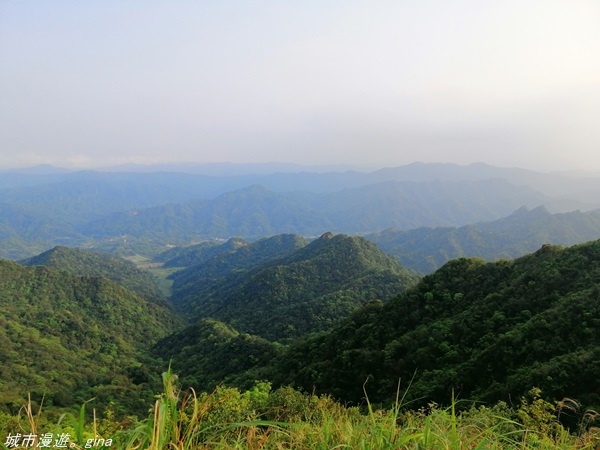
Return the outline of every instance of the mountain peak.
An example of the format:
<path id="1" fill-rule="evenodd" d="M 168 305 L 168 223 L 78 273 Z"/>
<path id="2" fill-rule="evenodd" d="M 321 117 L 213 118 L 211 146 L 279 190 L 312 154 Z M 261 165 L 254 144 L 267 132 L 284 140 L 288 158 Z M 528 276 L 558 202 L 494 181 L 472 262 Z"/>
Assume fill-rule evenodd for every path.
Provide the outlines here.
<path id="1" fill-rule="evenodd" d="M 544 216 L 551 215 L 551 214 L 548 210 L 544 205 L 541 205 L 531 210 L 531 213 L 535 213 L 536 215 L 540 215 Z"/>
<path id="2" fill-rule="evenodd" d="M 532 209 L 530 209 L 526 206 L 521 206 L 520 208 L 513 212 L 512 217 L 522 218 L 525 217 L 543 217 L 552 215 L 548 210 L 543 204 Z"/>

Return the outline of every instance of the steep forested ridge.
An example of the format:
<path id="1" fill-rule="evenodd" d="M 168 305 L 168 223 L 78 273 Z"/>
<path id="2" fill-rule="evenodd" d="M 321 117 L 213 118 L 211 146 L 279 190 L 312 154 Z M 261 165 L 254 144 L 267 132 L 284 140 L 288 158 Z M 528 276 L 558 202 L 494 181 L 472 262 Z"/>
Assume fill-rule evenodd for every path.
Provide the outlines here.
<path id="1" fill-rule="evenodd" d="M 200 266 L 176 274 L 173 289 L 173 302 L 181 310 L 202 318 L 211 317 L 222 321 L 245 333 L 255 334 L 271 340 L 281 340 L 328 329 L 363 303 L 373 299 L 385 299 L 403 291 L 418 279 L 414 274 L 401 268 L 395 260 L 379 251 L 375 245 L 362 238 L 328 233 L 308 245 L 293 235 L 278 236 L 261 242 L 261 247 L 243 247 L 223 259 L 237 262 L 230 266 L 220 258 L 221 265 L 214 264 L 212 273 L 209 266 L 212 260 Z M 272 258 L 272 252 L 255 252 L 267 244 L 278 249 L 280 244 L 272 245 L 275 239 L 302 243 L 288 248 L 287 254 L 278 253 L 278 258 Z M 240 262 L 255 261 L 245 270 L 240 270 Z M 222 277 L 211 285 L 210 277 L 216 273 Z M 185 284 L 190 279 L 195 281 L 191 284 Z"/>
<path id="2" fill-rule="evenodd" d="M 194 316 L 199 307 L 198 300 L 216 293 L 223 294 L 228 290 L 237 288 L 243 278 L 247 276 L 249 271 L 281 259 L 291 254 L 308 243 L 303 237 L 295 235 L 278 235 L 259 240 L 251 244 L 241 245 L 233 244 L 237 248 L 233 251 L 223 251 L 208 259 L 171 275 L 174 282 L 172 300 L 173 304 L 181 311 L 190 316 Z"/>
<path id="3" fill-rule="evenodd" d="M 0 407 L 19 408 L 29 392 L 37 402 L 44 396 L 46 405 L 71 406 L 96 396 L 99 405 L 117 397 L 133 409 L 141 407 L 147 399 L 142 395 L 144 382 L 148 381 L 150 371 L 142 365 L 141 352 L 158 339 L 174 331 L 182 325 L 168 308 L 151 302 L 108 279 L 97 277 L 78 276 L 46 267 L 24 267 L 15 263 L 0 260 Z"/>
<path id="4" fill-rule="evenodd" d="M 67 273 L 79 256 L 84 271 L 98 256 L 61 247 L 40 256 L 38 261 L 64 265 L 63 271 L 41 266 L 27 267 L 0 260 L 0 408 L 15 412 L 29 391 L 37 401 L 44 396 L 46 405 L 69 406 L 95 397 L 100 405 L 116 400 L 118 405 L 138 411 L 152 400 L 146 384 L 171 361 L 184 384 L 208 390 L 222 382 L 247 388 L 256 380 L 271 380 L 274 386 L 291 385 L 314 393 L 325 393 L 353 404 L 364 402 L 363 383 L 372 402 L 393 402 L 399 379 L 405 389 L 414 375 L 405 400 L 416 406 L 431 402 L 448 403 L 453 390 L 458 397 L 487 402 L 519 398 L 536 385 L 548 398 L 572 397 L 589 407 L 600 406 L 600 392 L 596 387 L 600 368 L 600 240 L 568 248 L 546 245 L 526 257 L 489 263 L 475 257 L 452 260 L 416 284 L 416 277 L 402 270 L 394 259 L 381 253 L 374 244 L 360 237 L 327 233 L 310 243 L 295 235 L 279 235 L 223 252 L 182 272 L 187 283 L 202 274 L 207 277 L 196 286 L 183 286 L 188 307 L 197 302 L 194 323 L 183 330 L 171 311 L 103 277 Z M 192 293 L 203 285 L 211 286 L 195 299 Z M 385 303 L 379 300 L 405 290 L 409 290 Z M 162 362 L 149 361 L 149 353 L 162 358 Z"/>
<path id="5" fill-rule="evenodd" d="M 308 390 L 331 393 L 345 400 L 359 402 L 364 396 L 361 384 L 368 380 L 367 389 L 372 400 L 390 400 L 394 397 L 398 380 L 406 387 L 412 376 L 416 374 L 407 398 L 425 401 L 449 402 L 452 389 L 463 398 L 493 401 L 517 398 L 534 386 L 539 386 L 546 395 L 560 399 L 566 396 L 581 400 L 587 405 L 600 406 L 600 392 L 596 387 L 600 371 L 600 240 L 569 248 L 545 246 L 535 253 L 516 260 L 487 263 L 480 259 L 458 259 L 450 262 L 434 273 L 422 279 L 416 288 L 386 304 L 371 302 L 329 333 L 294 344 L 277 362 L 273 375 L 280 384 L 292 383 Z"/>

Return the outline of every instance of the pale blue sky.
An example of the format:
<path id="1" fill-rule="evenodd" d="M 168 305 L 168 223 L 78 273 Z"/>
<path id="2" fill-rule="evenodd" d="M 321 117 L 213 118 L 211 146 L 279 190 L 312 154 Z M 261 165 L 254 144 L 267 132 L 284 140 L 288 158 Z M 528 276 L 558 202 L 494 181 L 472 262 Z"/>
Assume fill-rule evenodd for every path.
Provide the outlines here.
<path id="1" fill-rule="evenodd" d="M 469 163 L 479 161 L 502 166 L 518 166 L 543 170 L 600 168 L 600 1 L 543 0 L 247 1 L 60 0 L 56 1 L 0 0 L 0 168 L 46 163 L 71 167 L 94 167 L 124 163 L 153 163 L 173 161 L 291 162 L 305 164 L 346 164 L 368 166 L 393 166 L 417 161 Z"/>

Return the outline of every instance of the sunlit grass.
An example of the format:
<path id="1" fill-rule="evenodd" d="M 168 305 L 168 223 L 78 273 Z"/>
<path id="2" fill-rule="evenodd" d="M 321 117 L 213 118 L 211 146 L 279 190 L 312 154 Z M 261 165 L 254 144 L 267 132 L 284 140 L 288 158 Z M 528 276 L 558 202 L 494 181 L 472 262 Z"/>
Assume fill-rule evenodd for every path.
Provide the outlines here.
<path id="1" fill-rule="evenodd" d="M 282 388 L 271 392 L 270 383 L 262 382 L 246 393 L 234 388 L 219 387 L 211 393 L 196 394 L 193 390 L 181 391 L 177 384 L 175 375 L 168 371 L 163 376 L 163 392 L 159 395 L 147 419 L 123 425 L 107 419 L 86 421 L 83 404 L 78 415 L 66 419 L 63 415 L 52 431 L 71 434 L 74 448 L 104 448 L 88 445 L 95 439 L 112 439 L 112 445 L 106 448 L 138 450 L 197 449 L 304 449 L 308 450 L 319 449 L 440 449 L 449 450 L 494 449 L 595 449 L 600 447 L 600 431 L 590 426 L 594 412 L 585 412 L 580 429 L 570 433 L 557 421 L 556 406 L 541 399 L 538 390 L 533 390 L 516 411 L 502 402 L 492 406 L 470 406 L 451 397 L 449 406 L 444 407 L 434 404 L 415 410 L 406 409 L 399 389 L 395 405 L 388 409 L 377 409 L 366 399 L 364 408 L 346 407 L 329 397 L 304 394 L 291 388 Z M 22 410 L 18 421 L 21 433 L 41 433 L 41 410 L 33 411 L 30 401 Z M 0 448 L 8 449 L 5 442 Z M 111 431 L 110 422 L 116 424 Z"/>

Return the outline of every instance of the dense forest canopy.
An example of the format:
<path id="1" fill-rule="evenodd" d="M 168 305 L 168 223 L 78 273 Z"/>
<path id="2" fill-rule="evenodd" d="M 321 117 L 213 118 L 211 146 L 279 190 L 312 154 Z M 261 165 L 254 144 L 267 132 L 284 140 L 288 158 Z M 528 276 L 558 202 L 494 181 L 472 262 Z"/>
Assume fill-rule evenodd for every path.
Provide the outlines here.
<path id="1" fill-rule="evenodd" d="M 363 303 L 375 299 L 386 299 L 404 290 L 416 282 L 417 276 L 403 268 L 392 258 L 378 250 L 375 245 L 363 238 L 328 233 L 310 243 L 296 235 L 282 235 L 262 240 L 231 253 L 219 255 L 203 263 L 174 274 L 172 302 L 180 311 L 198 318 L 214 318 L 230 324 L 240 331 L 261 336 L 271 340 L 289 339 L 313 332 L 329 329 Z"/>
<path id="2" fill-rule="evenodd" d="M 149 300 L 105 278 L 73 275 L 66 272 L 40 266 L 26 267 L 7 261 L 0 261 L 0 374 L 0 407 L 16 412 L 30 393 L 37 402 L 44 401 L 47 405 L 72 406 L 94 397 L 99 398 L 99 404 L 118 399 L 134 409 L 142 407 L 144 400 L 140 395 L 149 379 L 149 368 L 144 367 L 146 350 L 155 341 L 181 327 L 181 322 L 168 307 Z"/>
<path id="3" fill-rule="evenodd" d="M 475 400 L 496 401 L 519 397 L 535 385 L 556 400 L 569 396 L 596 408 L 600 403 L 600 397 L 594 382 L 600 375 L 600 367 L 596 362 L 599 355 L 600 240 L 568 248 L 546 245 L 533 254 L 518 259 L 487 263 L 480 259 L 456 259 L 425 278 L 413 289 L 386 304 L 371 303 L 355 313 L 329 333 L 294 344 L 275 364 L 275 378 L 281 383 L 289 383 L 322 392 L 328 392 L 348 401 L 358 402 L 364 395 L 359 381 L 369 380 L 369 392 L 374 400 L 391 401 L 399 378 L 405 383 L 416 374 L 408 394 L 409 398 L 445 402 L 453 389 L 463 397 Z"/>

